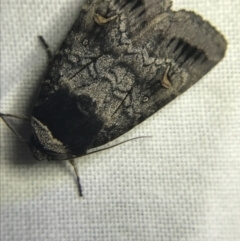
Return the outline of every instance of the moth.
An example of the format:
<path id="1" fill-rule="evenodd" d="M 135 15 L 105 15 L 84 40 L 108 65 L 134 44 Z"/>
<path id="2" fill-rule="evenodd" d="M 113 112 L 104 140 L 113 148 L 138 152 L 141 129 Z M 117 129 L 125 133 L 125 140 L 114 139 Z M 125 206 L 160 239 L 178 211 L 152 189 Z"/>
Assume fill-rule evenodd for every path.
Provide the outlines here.
<path id="1" fill-rule="evenodd" d="M 10 125 L 7 120 L 7 116 L 21 118 L 21 117 L 1 113 L 1 117 L 14 133 L 27 143 L 34 157 L 39 160 L 69 160 L 75 170 L 78 179 L 80 195 L 82 194 L 77 168 L 74 159 L 86 155 L 88 150 L 102 145 L 118 137 L 140 123 L 188 89 L 216 65 L 224 56 L 227 44 L 223 36 L 209 23 L 193 12 L 184 10 L 176 11 L 171 10 L 172 1 L 166 0 L 88 0 L 83 4 L 78 18 L 53 58 L 46 42 L 41 38 L 48 52 L 50 58 L 48 70 L 41 84 L 39 95 L 30 117 L 25 119 L 31 124 L 32 133 L 29 140 L 24 140 Z"/>

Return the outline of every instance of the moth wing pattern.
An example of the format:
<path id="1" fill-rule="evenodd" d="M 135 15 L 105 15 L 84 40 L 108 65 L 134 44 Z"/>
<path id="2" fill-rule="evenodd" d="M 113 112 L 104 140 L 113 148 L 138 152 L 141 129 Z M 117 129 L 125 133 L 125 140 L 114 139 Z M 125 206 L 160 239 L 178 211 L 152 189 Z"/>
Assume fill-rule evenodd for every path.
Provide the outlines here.
<path id="1" fill-rule="evenodd" d="M 176 12 L 171 10 L 172 2 L 167 0 L 92 0 L 86 2 L 82 8 L 79 17 L 55 56 L 49 67 L 48 73 L 42 84 L 39 97 L 33 112 L 33 116 L 49 127 L 53 135 L 71 149 L 77 155 L 84 154 L 87 149 L 102 145 L 116 138 L 129 130 L 150 116 L 186 90 L 194 84 L 223 58 L 226 47 L 226 42 L 221 34 L 214 29 L 210 24 L 194 13 L 183 10 Z M 105 19 L 113 19 L 101 25 L 93 20 L 97 14 Z"/>

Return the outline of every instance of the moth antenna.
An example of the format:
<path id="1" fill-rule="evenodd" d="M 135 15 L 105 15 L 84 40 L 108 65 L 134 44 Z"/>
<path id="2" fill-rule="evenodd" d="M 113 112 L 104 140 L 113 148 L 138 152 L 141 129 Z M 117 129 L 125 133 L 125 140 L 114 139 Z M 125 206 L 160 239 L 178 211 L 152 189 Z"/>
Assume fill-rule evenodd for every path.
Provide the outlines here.
<path id="1" fill-rule="evenodd" d="M 47 44 L 45 40 L 42 36 L 38 36 L 38 37 L 45 49 L 47 53 L 49 62 L 52 60 L 53 56 L 53 55 L 50 49 L 48 44 Z"/>
<path id="2" fill-rule="evenodd" d="M 82 197 L 83 195 L 82 194 L 82 190 L 81 186 L 80 179 L 78 172 L 77 166 L 74 160 L 69 160 L 69 163 L 73 166 L 77 179 L 77 183 L 79 191 L 79 196 Z"/>
<path id="3" fill-rule="evenodd" d="M 28 118 L 24 116 L 19 116 L 8 114 L 6 114 L 0 113 L 0 116 L 1 118 L 10 130 L 23 142 L 27 144 L 29 144 L 29 142 L 23 138 L 20 134 L 17 133 L 7 121 L 5 118 L 6 117 L 10 117 L 23 120 L 24 121 L 30 123 L 29 118 Z"/>
<path id="4" fill-rule="evenodd" d="M 98 152 L 104 151 L 108 149 L 114 148 L 115 147 L 126 143 L 137 139 L 147 138 L 151 138 L 153 136 L 139 136 L 141 137 L 137 137 L 124 141 L 119 143 L 111 146 L 109 147 L 108 147 L 98 150 L 85 154 L 84 156 L 90 155 Z"/>
<path id="5" fill-rule="evenodd" d="M 3 117 L 1 118 L 6 117 L 10 117 L 23 120 L 24 121 L 30 123 L 30 121 L 28 117 L 24 116 L 20 116 L 9 114 L 0 113 L 0 117 Z"/>

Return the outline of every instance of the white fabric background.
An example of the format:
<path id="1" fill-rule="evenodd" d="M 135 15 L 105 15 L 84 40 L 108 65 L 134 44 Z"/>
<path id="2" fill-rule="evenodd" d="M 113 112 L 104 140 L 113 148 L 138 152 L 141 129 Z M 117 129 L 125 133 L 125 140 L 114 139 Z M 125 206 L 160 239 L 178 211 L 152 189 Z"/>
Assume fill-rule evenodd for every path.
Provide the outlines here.
<path id="1" fill-rule="evenodd" d="M 174 0 L 174 10 L 184 8 L 198 12 L 215 25 L 226 37 L 229 43 L 226 56 L 223 61 L 198 83 L 183 95 L 127 134 L 113 143 L 139 136 L 149 135 L 153 138 L 136 140 L 106 151 L 79 159 L 78 163 L 84 195 L 83 199 L 79 199 L 73 170 L 68 164 L 62 163 L 36 162 L 28 152 L 27 147 L 19 141 L 1 121 L 1 220 L 1 240 L 60 240 L 108 241 L 112 240 L 151 241 L 240 241 L 240 111 L 240 19 L 239 15 L 240 0 L 229 1 L 221 0 L 210 1 Z M 46 69 L 47 61 L 46 54 L 37 38 L 39 34 L 43 35 L 53 50 L 57 49 L 78 14 L 82 0 L 1 0 L 1 112 L 19 114 L 26 114 L 33 94 Z"/>

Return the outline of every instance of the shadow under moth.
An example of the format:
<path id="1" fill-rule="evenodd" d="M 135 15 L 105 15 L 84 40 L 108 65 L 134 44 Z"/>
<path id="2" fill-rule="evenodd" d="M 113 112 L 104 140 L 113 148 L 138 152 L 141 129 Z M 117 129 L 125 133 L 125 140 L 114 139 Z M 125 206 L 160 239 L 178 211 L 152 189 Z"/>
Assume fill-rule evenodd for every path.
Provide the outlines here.
<path id="1" fill-rule="evenodd" d="M 69 160 L 73 166 L 77 176 L 80 195 L 82 194 L 77 168 L 74 159 L 86 155 L 88 150 L 102 145 L 118 137 L 143 121 L 181 94 L 194 84 L 217 64 L 223 58 L 227 45 L 223 36 L 209 23 L 193 12 L 184 10 L 176 11 L 171 10 L 172 1 L 166 0 L 87 0 L 82 7 L 78 18 L 55 55 L 53 56 L 45 41 L 41 39 L 47 49 L 49 57 L 49 65 L 48 70 L 41 84 L 39 95 L 30 117 L 24 118 L 19 116 L 1 113 L 0 116 L 10 129 L 22 140 L 27 143 L 34 157 L 39 160 Z M 8 116 L 23 119 L 30 122 L 32 132 L 31 137 L 27 141 L 15 131 L 7 120 Z"/>

